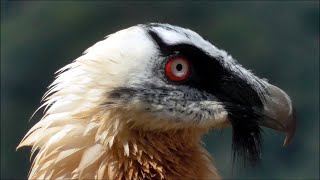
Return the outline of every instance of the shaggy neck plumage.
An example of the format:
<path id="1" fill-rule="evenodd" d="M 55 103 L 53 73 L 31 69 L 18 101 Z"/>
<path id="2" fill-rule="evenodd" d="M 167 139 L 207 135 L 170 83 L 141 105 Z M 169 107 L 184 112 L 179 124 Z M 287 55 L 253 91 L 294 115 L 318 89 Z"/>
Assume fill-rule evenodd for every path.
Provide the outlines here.
<path id="1" fill-rule="evenodd" d="M 120 142 L 115 142 L 109 153 L 110 159 L 114 159 L 115 166 L 112 173 L 109 174 L 104 178 L 119 179 L 123 178 L 128 179 L 175 179 L 190 179 L 219 178 L 215 169 L 211 165 L 211 161 L 209 156 L 205 149 L 203 149 L 200 145 L 199 137 L 194 138 L 195 132 L 191 130 L 172 131 L 164 132 L 145 132 L 132 130 L 129 134 L 128 145 L 127 147 Z"/>
<path id="2" fill-rule="evenodd" d="M 93 111 L 80 113 L 67 119 L 55 120 L 58 122 L 53 126 L 50 125 L 43 128 L 39 122 L 39 129 L 33 130 L 19 146 L 31 145 L 35 149 L 39 149 L 32 166 L 29 179 L 55 179 L 59 178 L 96 179 L 155 179 L 203 179 L 207 178 L 214 179 L 220 179 L 207 151 L 201 145 L 200 137 L 206 132 L 200 129 L 188 128 L 158 131 L 150 130 L 142 130 L 139 128 L 133 128 L 128 118 L 131 113 L 122 113 L 118 110 L 112 111 L 105 111 L 97 109 Z M 137 114 L 136 117 L 144 118 Z"/>

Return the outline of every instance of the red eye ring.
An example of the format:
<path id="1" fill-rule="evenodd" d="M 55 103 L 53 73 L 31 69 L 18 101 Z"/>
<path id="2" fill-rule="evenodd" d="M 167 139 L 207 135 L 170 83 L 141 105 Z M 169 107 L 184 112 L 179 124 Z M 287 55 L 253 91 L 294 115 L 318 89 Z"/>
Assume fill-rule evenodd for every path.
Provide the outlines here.
<path id="1" fill-rule="evenodd" d="M 165 73 L 168 79 L 172 81 L 182 81 L 188 78 L 188 77 L 190 73 L 190 66 L 189 62 L 186 58 L 180 57 L 174 57 L 167 62 L 165 66 Z"/>

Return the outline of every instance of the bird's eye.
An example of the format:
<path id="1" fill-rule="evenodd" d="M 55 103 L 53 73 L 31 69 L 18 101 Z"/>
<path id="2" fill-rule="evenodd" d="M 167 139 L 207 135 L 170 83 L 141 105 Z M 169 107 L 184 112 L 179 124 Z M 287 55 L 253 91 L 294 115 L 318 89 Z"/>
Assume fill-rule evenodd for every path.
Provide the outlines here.
<path id="1" fill-rule="evenodd" d="M 174 57 L 168 61 L 165 67 L 165 73 L 168 79 L 172 81 L 181 81 L 186 80 L 190 73 L 190 68 L 189 61 L 186 59 L 182 57 Z"/>

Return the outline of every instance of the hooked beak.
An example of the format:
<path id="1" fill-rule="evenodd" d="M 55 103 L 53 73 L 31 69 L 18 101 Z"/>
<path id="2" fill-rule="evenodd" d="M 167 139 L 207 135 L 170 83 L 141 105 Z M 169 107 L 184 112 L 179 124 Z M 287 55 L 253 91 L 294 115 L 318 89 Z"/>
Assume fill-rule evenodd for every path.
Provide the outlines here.
<path id="1" fill-rule="evenodd" d="M 286 135 L 283 145 L 284 146 L 288 145 L 292 140 L 296 130 L 296 114 L 289 96 L 282 90 L 279 88 L 270 84 L 268 84 L 269 94 L 270 92 L 269 96 L 266 97 L 266 101 L 264 103 L 264 113 L 267 117 L 266 118 L 261 124 L 262 125 L 285 133 Z"/>

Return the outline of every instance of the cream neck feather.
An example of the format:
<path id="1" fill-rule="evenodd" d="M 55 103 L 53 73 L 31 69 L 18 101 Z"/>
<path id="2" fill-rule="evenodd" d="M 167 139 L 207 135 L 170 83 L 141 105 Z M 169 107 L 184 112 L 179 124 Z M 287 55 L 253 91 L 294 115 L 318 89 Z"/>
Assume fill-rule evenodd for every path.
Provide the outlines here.
<path id="1" fill-rule="evenodd" d="M 130 121 L 117 110 L 102 111 L 96 108 L 95 110 L 74 115 L 72 120 L 66 120 L 69 124 L 62 123 L 46 128 L 40 127 L 28 134 L 19 146 L 33 146 L 33 149 L 40 149 L 33 162 L 29 177 L 31 179 L 63 179 L 67 178 L 78 179 L 144 179 L 148 178 L 165 179 L 191 179 L 220 178 L 212 164 L 209 154 L 201 145 L 200 139 L 205 130 L 187 128 L 179 130 L 168 130 L 161 132 L 135 130 L 130 128 Z"/>

